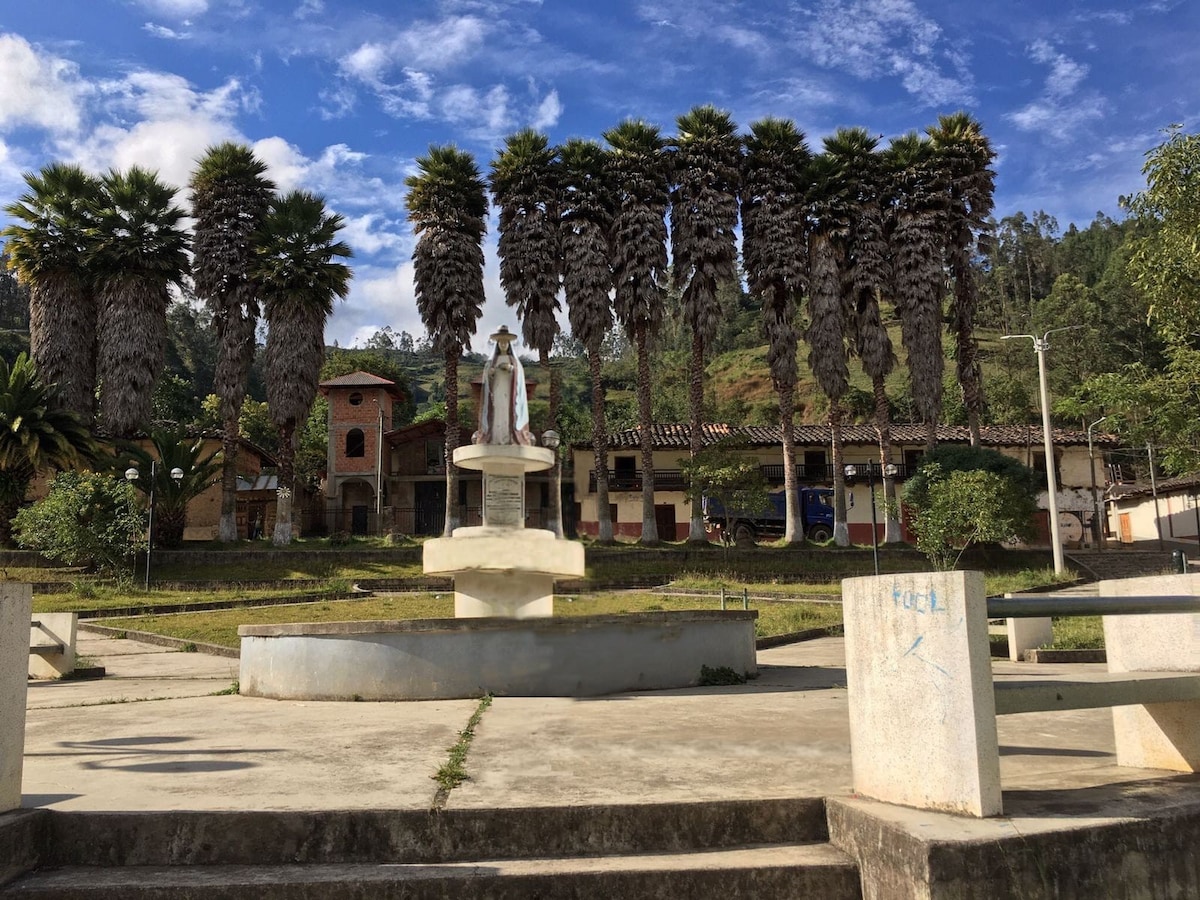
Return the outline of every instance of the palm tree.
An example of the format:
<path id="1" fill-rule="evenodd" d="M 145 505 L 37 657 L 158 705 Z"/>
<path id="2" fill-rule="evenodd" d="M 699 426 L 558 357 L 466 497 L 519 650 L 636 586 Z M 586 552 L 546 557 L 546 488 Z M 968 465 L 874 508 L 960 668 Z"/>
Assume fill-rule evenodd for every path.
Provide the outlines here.
<path id="1" fill-rule="evenodd" d="M 839 178 L 837 161 L 827 152 L 813 158 L 809 166 L 810 189 L 808 198 L 809 214 L 809 324 L 805 336 L 810 348 L 808 363 L 822 391 L 828 399 L 834 496 L 834 540 L 840 546 L 849 546 L 843 465 L 842 421 L 845 414 L 841 401 L 849 385 L 848 350 L 846 342 L 848 316 L 844 278 L 846 266 L 846 238 L 849 231 L 849 202 Z"/>
<path id="2" fill-rule="evenodd" d="M 561 225 L 563 280 L 572 335 L 586 348 L 592 391 L 592 428 L 596 481 L 598 541 L 603 544 L 613 543 L 613 526 L 609 504 L 607 435 L 604 386 L 601 374 L 601 345 L 613 326 L 611 250 L 609 240 L 613 216 L 613 196 L 607 177 L 606 153 L 596 142 L 572 139 L 560 148 L 562 170 Z"/>
<path id="3" fill-rule="evenodd" d="M 11 365 L 0 357 L 0 545 L 11 546 L 12 521 L 34 477 L 47 468 L 60 469 L 91 464 L 95 460 L 97 451 L 88 427 L 79 416 L 63 407 L 56 397 L 57 388 L 44 381 L 30 358 L 21 352 Z"/>
<path id="4" fill-rule="evenodd" d="M 151 538 L 154 546 L 175 547 L 181 545 L 186 527 L 188 504 L 218 481 L 222 467 L 218 450 L 204 453 L 205 441 L 203 437 L 190 438 L 181 428 L 150 431 L 151 449 L 129 441 L 121 441 L 114 468 L 119 474 L 131 465 L 147 475 L 154 469 L 153 487 L 155 500 L 154 532 Z M 136 488 L 148 494 L 151 481 L 140 477 L 131 483 Z M 171 476 L 175 468 L 183 472 L 179 480 Z"/>
<path id="5" fill-rule="evenodd" d="M 30 354 L 45 383 L 59 385 L 52 399 L 90 424 L 95 409 L 97 310 L 91 275 L 86 266 L 100 182 L 76 165 L 54 163 L 23 177 L 29 190 L 4 211 L 16 221 L 0 232 L 7 240 L 8 265 L 30 289 Z"/>
<path id="6" fill-rule="evenodd" d="M 806 164 L 810 156 L 804 137 L 792 121 L 768 117 L 752 124 L 746 140 L 746 153 L 742 192 L 743 256 L 749 290 L 761 298 L 764 330 L 768 341 L 767 360 L 779 402 L 783 452 L 786 511 L 785 542 L 792 544 L 803 541 L 804 537 L 798 500 L 795 457 L 794 421 L 798 334 L 796 326 L 797 306 L 807 284 L 807 247 L 804 193 Z"/>
<path id="7" fill-rule="evenodd" d="M 658 127 L 640 120 L 627 120 L 603 134 L 610 147 L 609 162 L 615 201 L 613 228 L 613 269 L 616 316 L 636 348 L 638 369 L 637 382 L 639 433 L 641 446 L 643 515 L 641 539 L 642 544 L 657 544 L 659 540 L 654 507 L 653 423 L 649 350 L 662 321 L 664 276 L 667 266 L 665 214 L 668 200 L 667 162 L 663 154 L 664 142 Z"/>
<path id="8" fill-rule="evenodd" d="M 458 394 L 458 360 L 473 334 L 484 303 L 482 240 L 486 231 L 487 200 L 485 186 L 472 155 L 453 146 L 431 146 L 427 155 L 416 160 L 419 172 L 406 180 L 409 217 L 418 240 L 413 255 L 417 307 L 435 348 L 442 350 L 445 365 L 447 498 L 444 534 L 449 537 L 457 525 L 457 469 L 453 463 L 453 452 L 459 445 Z"/>
<path id="9" fill-rule="evenodd" d="M 300 429 L 307 420 L 317 392 L 324 355 L 324 331 L 335 297 L 345 299 L 353 272 L 339 260 L 353 256 L 349 246 L 337 238 L 346 221 L 340 215 L 326 213 L 324 198 L 302 191 L 294 191 L 272 200 L 269 214 L 258 237 L 254 277 L 259 286 L 268 327 L 265 374 L 268 409 L 279 436 L 276 520 L 272 540 L 277 546 L 291 543 L 294 464 Z"/>
<path id="10" fill-rule="evenodd" d="M 223 433 L 222 500 L 218 536 L 223 543 L 237 541 L 236 508 L 237 453 L 240 434 L 239 421 L 249 369 L 255 350 L 255 332 L 259 311 L 259 297 L 251 274 L 254 264 L 254 238 L 266 217 L 274 186 L 265 176 L 266 167 L 247 146 L 228 142 L 209 148 L 190 179 L 192 213 L 195 220 L 192 272 L 196 295 L 210 308 L 218 339 L 218 355 L 213 388 L 219 398 Z"/>
<path id="11" fill-rule="evenodd" d="M 186 254 L 188 238 L 179 224 L 185 212 L 173 203 L 177 190 L 160 182 L 156 174 L 134 165 L 125 174 L 112 169 L 103 179 L 91 263 L 96 279 L 99 304 L 97 378 L 100 389 L 100 423 L 111 436 L 125 437 L 150 424 L 154 386 L 163 369 L 170 285 L 178 285 L 189 263 Z"/>
<path id="12" fill-rule="evenodd" d="M 507 304 L 517 310 L 526 345 L 538 352 L 540 366 L 549 383 L 549 428 L 557 429 L 560 389 L 549 355 L 558 334 L 559 245 L 557 201 L 559 176 L 556 149 L 550 146 L 545 135 L 529 128 L 508 136 L 504 148 L 493 161 L 490 179 L 494 202 L 499 209 L 498 254 L 500 258 L 500 278 Z M 550 517 L 557 537 L 562 535 L 561 496 L 557 491 L 550 491 Z"/>
<path id="13" fill-rule="evenodd" d="M 703 393 L 706 348 L 712 343 L 721 317 L 717 285 L 734 280 L 737 250 L 735 232 L 738 220 L 738 196 L 743 145 L 730 114 L 710 105 L 699 105 L 677 118 L 678 134 L 673 143 L 672 168 L 675 185 L 671 193 L 671 237 L 674 287 L 681 291 L 681 313 L 691 331 L 691 350 L 689 370 L 689 449 L 692 460 L 703 448 Z M 700 496 L 692 496 L 688 542 L 707 542 Z"/>
<path id="14" fill-rule="evenodd" d="M 974 333 L 974 322 L 979 295 L 972 266 L 972 256 L 987 243 L 990 237 L 988 220 L 993 209 L 995 173 L 990 166 L 996 155 L 979 122 L 964 111 L 939 117 L 938 125 L 927 130 L 949 190 L 945 240 L 945 256 L 953 283 L 952 328 L 955 341 L 957 373 L 968 416 L 971 444 L 979 447 L 984 398 L 977 342 Z"/>
<path id="15" fill-rule="evenodd" d="M 886 392 L 886 379 L 895 366 L 896 359 L 892 343 L 881 316 L 879 298 L 891 280 L 890 257 L 884 230 L 883 203 L 885 192 L 882 159 L 877 152 L 878 140 L 862 128 L 842 128 L 825 141 L 826 152 L 837 162 L 839 180 L 850 203 L 845 258 L 847 265 L 843 283 L 848 293 L 849 326 L 852 348 L 859 357 L 864 371 L 872 379 L 875 424 L 878 438 L 886 510 L 895 508 L 894 479 L 885 473 L 892 459 L 889 404 Z M 898 520 L 890 515 L 885 518 L 885 539 L 894 542 L 900 539 Z"/>
<path id="16" fill-rule="evenodd" d="M 944 256 L 942 250 L 945 227 L 945 194 L 930 142 L 913 132 L 893 140 L 884 155 L 890 175 L 890 202 L 887 230 L 892 259 L 890 292 L 901 323 L 902 342 L 906 351 L 914 407 L 927 429 L 927 451 L 932 451 L 936 441 L 936 429 L 942 410 L 944 358 L 941 336 L 943 298 L 945 290 Z"/>

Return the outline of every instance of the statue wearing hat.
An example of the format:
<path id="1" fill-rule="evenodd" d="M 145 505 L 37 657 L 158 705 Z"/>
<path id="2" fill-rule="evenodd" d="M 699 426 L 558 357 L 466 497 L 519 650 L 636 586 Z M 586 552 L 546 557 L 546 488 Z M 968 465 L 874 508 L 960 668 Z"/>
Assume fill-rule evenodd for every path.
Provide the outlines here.
<path id="1" fill-rule="evenodd" d="M 511 348 L 516 336 L 503 325 L 489 339 L 495 344 L 493 355 L 484 368 L 479 426 L 472 438 L 473 444 L 516 445 L 530 446 L 535 443 L 528 426 L 529 418 L 526 386 L 522 365 Z"/>

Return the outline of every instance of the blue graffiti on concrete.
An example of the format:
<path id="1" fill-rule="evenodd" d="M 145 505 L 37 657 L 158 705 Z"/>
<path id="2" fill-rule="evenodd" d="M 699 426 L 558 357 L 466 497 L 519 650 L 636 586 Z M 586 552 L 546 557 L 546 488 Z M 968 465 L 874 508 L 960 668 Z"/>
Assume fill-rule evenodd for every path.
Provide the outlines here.
<path id="1" fill-rule="evenodd" d="M 892 593 L 894 606 L 920 614 L 945 614 L 949 611 L 947 607 L 939 601 L 936 589 L 931 586 L 928 591 L 908 590 L 901 590 L 898 582 L 894 582 L 893 592 Z"/>

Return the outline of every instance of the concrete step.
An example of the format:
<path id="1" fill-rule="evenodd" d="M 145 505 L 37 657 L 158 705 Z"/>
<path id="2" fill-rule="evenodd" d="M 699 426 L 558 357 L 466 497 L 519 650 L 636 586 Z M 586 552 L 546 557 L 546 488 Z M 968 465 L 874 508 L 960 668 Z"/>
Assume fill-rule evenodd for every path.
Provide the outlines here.
<path id="1" fill-rule="evenodd" d="M 582 900 L 586 898 L 718 898 L 722 900 L 818 897 L 827 900 L 856 900 L 861 897 L 858 870 L 850 858 L 827 844 L 778 844 L 679 854 L 467 861 L 438 864 L 398 864 L 378 863 L 270 866 L 190 866 L 105 868 L 71 867 L 34 873 L 1 890 L 0 897 L 64 900 L 368 900 L 427 900 L 451 898 L 458 900 Z"/>
<path id="2" fill-rule="evenodd" d="M 828 837 L 823 798 L 780 799 L 499 809 L 275 811 L 40 812 L 44 848 L 41 866 L 122 866 L 327 864 L 388 862 L 418 864 L 487 859 L 689 852 L 759 844 L 822 842 Z"/>

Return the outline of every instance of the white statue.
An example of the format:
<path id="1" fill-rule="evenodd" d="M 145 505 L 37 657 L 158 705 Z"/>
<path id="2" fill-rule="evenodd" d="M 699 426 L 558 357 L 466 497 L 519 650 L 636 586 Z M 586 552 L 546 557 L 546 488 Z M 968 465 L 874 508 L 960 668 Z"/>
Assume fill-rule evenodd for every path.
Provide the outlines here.
<path id="1" fill-rule="evenodd" d="M 521 364 L 510 346 L 516 337 L 503 326 L 489 338 L 496 344 L 493 355 L 484 368 L 479 426 L 472 438 L 473 444 L 516 445 L 530 446 L 535 442 L 528 428 L 529 420 L 526 385 Z"/>

